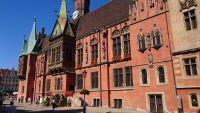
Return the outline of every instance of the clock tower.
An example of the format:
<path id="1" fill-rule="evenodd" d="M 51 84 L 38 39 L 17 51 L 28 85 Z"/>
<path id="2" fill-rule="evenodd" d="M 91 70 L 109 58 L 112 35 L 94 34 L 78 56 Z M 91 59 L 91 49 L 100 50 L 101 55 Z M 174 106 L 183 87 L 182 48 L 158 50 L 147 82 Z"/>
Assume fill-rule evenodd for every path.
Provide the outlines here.
<path id="1" fill-rule="evenodd" d="M 75 15 L 77 14 L 77 10 L 80 17 L 81 16 L 82 16 L 88 13 L 89 12 L 90 0 L 73 0 L 74 4 L 74 11 L 76 14 Z"/>

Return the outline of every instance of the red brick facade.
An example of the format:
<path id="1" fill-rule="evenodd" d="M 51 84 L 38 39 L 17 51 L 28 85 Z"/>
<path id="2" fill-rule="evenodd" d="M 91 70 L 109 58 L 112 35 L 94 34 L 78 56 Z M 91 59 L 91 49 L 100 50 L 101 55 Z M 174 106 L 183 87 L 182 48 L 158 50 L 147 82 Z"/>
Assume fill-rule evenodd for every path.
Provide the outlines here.
<path id="1" fill-rule="evenodd" d="M 187 79 L 177 79 L 182 73 L 177 74 L 176 69 L 182 67 L 175 67 L 176 63 L 179 64 L 179 57 L 172 56 L 172 52 L 175 52 L 174 45 L 173 36 L 169 10 L 168 1 L 156 0 L 139 0 L 135 1 L 129 0 L 114 0 L 90 13 L 68 23 L 67 19 L 60 16 L 53 29 L 53 33 L 48 37 L 39 38 L 40 42 L 44 41 L 44 43 L 39 46 L 44 47 L 39 51 L 38 56 L 28 55 L 27 66 L 31 65 L 30 74 L 27 67 L 26 80 L 20 81 L 20 87 L 25 86 L 25 93 L 21 93 L 22 89 L 19 90 L 19 97 L 24 96 L 24 98 L 31 96 L 31 98 L 35 99 L 39 97 L 45 97 L 47 92 L 53 95 L 60 94 L 65 94 L 66 91 L 73 91 L 75 96 L 83 99 L 83 95 L 80 94 L 82 89 L 86 89 L 90 91 L 90 93 L 85 100 L 89 106 L 94 106 L 134 108 L 138 110 L 143 110 L 153 112 L 178 112 L 178 107 L 177 96 L 179 95 L 182 99 L 182 104 L 185 111 L 190 112 L 197 111 L 190 109 L 189 105 L 187 105 L 189 96 L 184 93 L 195 93 L 200 94 L 199 90 L 187 88 L 177 87 L 177 84 L 181 84 L 199 86 L 198 79 L 191 79 L 189 83 Z M 73 64 L 70 68 L 69 64 L 66 60 L 69 54 L 65 49 L 65 47 L 69 47 L 68 44 L 72 47 L 71 52 Z M 57 23 L 66 26 L 64 30 L 57 28 Z M 58 36 L 54 31 L 59 30 L 63 33 Z M 53 49 L 58 47 L 61 47 L 61 53 L 56 49 L 57 53 Z M 59 59 L 60 61 L 52 63 L 56 53 L 56 60 Z M 80 1 L 76 0 L 75 7 L 77 8 Z M 34 93 L 30 92 L 30 88 L 34 88 Z M 88 2 L 88 0 L 83 0 L 84 2 Z M 197 52 L 191 55 L 197 55 Z M 74 32 L 76 36 L 72 36 Z M 48 45 L 45 49 L 44 45 Z M 75 69 L 71 69 L 74 65 Z"/>

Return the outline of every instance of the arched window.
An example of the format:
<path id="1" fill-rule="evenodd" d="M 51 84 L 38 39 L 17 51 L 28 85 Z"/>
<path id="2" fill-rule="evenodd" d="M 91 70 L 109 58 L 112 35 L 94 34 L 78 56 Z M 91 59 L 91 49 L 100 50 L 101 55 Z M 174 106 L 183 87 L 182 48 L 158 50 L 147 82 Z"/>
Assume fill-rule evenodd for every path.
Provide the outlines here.
<path id="1" fill-rule="evenodd" d="M 142 75 L 142 84 L 148 84 L 147 76 L 147 72 L 146 69 L 142 69 L 141 71 Z"/>
<path id="2" fill-rule="evenodd" d="M 191 105 L 194 107 L 198 107 L 198 102 L 197 95 L 195 94 L 191 94 Z"/>
<path id="3" fill-rule="evenodd" d="M 164 68 L 163 67 L 159 67 L 158 69 L 159 79 L 159 83 L 165 83 L 165 75 Z"/>

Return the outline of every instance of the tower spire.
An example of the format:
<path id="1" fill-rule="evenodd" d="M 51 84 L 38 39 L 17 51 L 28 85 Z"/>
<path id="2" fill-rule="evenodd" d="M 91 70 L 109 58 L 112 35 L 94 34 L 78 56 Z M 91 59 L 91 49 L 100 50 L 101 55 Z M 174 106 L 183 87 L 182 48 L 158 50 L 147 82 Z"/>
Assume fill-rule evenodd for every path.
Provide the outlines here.
<path id="1" fill-rule="evenodd" d="M 59 17 L 62 17 L 67 18 L 68 14 L 67 10 L 65 9 L 67 9 L 66 0 L 62 0 L 61 6 L 60 9 Z"/>

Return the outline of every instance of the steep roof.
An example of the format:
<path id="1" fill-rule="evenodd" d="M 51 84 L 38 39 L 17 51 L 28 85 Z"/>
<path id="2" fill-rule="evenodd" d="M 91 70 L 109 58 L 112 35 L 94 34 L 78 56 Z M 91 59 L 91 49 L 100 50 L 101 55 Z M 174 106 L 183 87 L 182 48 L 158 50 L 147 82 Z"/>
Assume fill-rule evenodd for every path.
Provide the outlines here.
<path id="1" fill-rule="evenodd" d="M 78 38 L 83 35 L 87 35 L 88 33 L 92 32 L 92 29 L 99 28 L 106 26 L 119 21 L 121 20 L 129 17 L 129 4 L 133 1 L 131 0 L 113 0 L 108 3 L 97 9 L 81 17 L 78 23 L 77 30 L 77 38 Z"/>
<path id="2" fill-rule="evenodd" d="M 23 45 L 22 50 L 20 56 L 30 54 L 37 54 L 38 50 L 38 46 L 36 36 L 36 19 L 34 19 L 33 27 L 32 28 L 28 41 L 26 40 L 25 39 Z"/>

